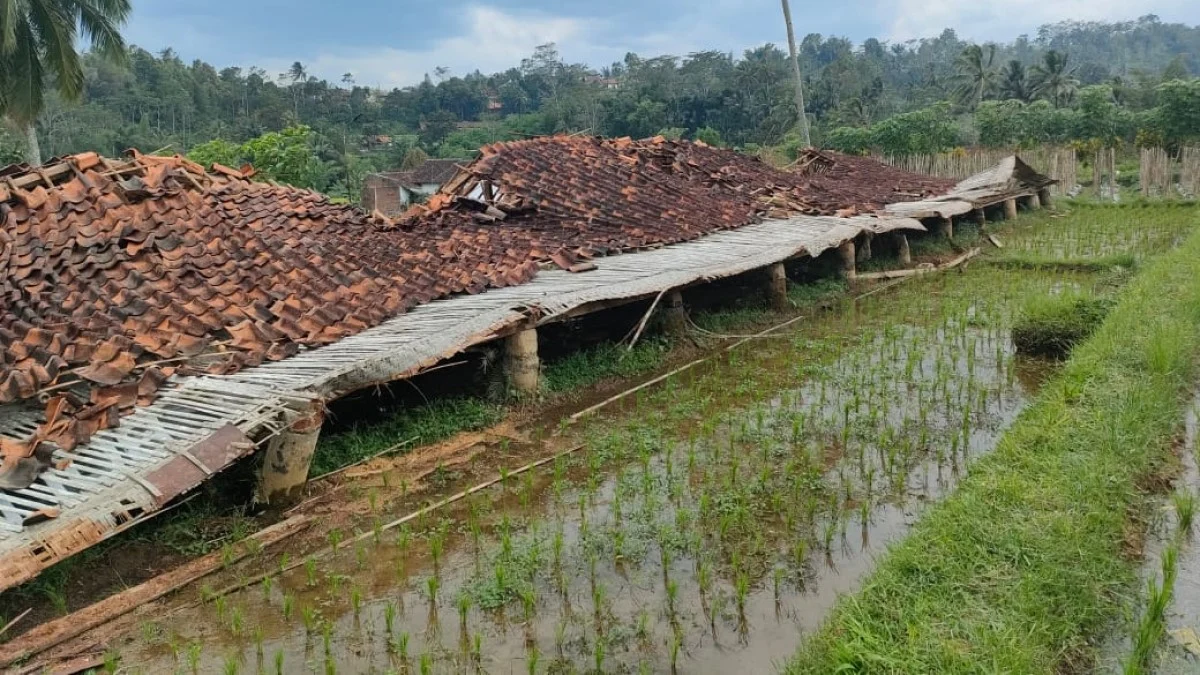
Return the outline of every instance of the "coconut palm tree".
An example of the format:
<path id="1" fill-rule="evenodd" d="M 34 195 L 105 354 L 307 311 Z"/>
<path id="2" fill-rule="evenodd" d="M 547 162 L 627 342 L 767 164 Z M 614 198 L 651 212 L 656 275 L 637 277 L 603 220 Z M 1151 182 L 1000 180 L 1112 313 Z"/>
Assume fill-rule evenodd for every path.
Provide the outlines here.
<path id="1" fill-rule="evenodd" d="M 25 131 L 27 142 L 26 160 L 32 165 L 40 165 L 41 158 L 35 123 L 43 108 L 47 76 L 52 76 L 54 85 L 66 99 L 77 100 L 82 95 L 85 80 L 79 47 L 81 37 L 99 55 L 118 60 L 126 58 L 125 43 L 118 30 L 130 13 L 130 0 L 0 0 L 0 112 Z"/>
<path id="2" fill-rule="evenodd" d="M 957 85 L 956 92 L 961 101 L 975 110 L 985 96 L 995 89 L 996 81 L 996 72 L 993 66 L 996 50 L 994 43 L 983 46 L 972 44 L 965 48 L 957 58 L 955 64 Z"/>
<path id="3" fill-rule="evenodd" d="M 1003 99 L 1015 99 L 1027 104 L 1033 97 L 1032 87 L 1025 67 L 1019 60 L 1013 59 L 1000 69 L 998 90 Z"/>
<path id="4" fill-rule="evenodd" d="M 1035 65 L 1031 70 L 1031 75 L 1034 91 L 1037 95 L 1047 97 L 1056 107 L 1060 107 L 1070 101 L 1080 82 L 1075 76 L 1075 68 L 1069 66 L 1068 54 L 1054 50 L 1049 50 L 1044 54 L 1042 63 Z"/>
<path id="5" fill-rule="evenodd" d="M 280 75 L 280 79 L 290 79 L 294 105 L 294 112 L 297 122 L 299 119 L 299 104 L 302 84 L 306 87 L 308 79 L 308 73 L 304 65 L 299 61 L 295 61 L 289 68 L 289 69 Z"/>

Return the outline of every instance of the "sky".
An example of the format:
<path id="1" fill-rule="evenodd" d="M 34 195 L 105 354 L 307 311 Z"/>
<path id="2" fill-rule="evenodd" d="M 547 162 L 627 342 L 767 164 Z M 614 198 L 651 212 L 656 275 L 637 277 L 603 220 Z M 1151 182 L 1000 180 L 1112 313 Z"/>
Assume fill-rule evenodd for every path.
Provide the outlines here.
<path id="1" fill-rule="evenodd" d="M 202 59 L 219 68 L 259 66 L 276 76 L 298 59 L 313 75 L 337 82 L 350 72 L 358 85 L 388 87 L 413 85 L 440 66 L 457 75 L 498 72 L 517 65 L 539 44 L 555 41 L 564 60 L 599 67 L 619 60 L 630 51 L 645 57 L 713 49 L 735 52 L 766 43 L 787 44 L 780 3 L 776 0 L 597 0 L 585 3 L 560 0 L 343 0 L 336 2 L 308 0 L 137 0 L 125 32 L 128 42 L 154 52 L 170 46 L 185 60 Z M 1163 21 L 1200 24 L 1200 2 L 1187 0 L 791 0 L 797 40 L 810 32 L 847 37 L 858 43 L 871 36 L 894 42 L 937 35 L 945 27 L 953 27 L 963 39 L 1008 41 L 1023 33 L 1032 35 L 1040 25 L 1065 19 L 1115 21 L 1156 13 Z"/>

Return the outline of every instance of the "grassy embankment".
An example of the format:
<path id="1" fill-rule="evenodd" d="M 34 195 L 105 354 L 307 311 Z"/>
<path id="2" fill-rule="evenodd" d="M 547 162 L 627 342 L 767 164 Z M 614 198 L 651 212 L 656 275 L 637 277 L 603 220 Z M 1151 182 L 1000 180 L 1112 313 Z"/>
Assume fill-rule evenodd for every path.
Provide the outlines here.
<path id="1" fill-rule="evenodd" d="M 1156 259 L 1120 294 L 1118 303 L 1097 333 L 1077 347 L 1060 375 L 1004 436 L 995 452 L 977 463 L 955 493 L 924 516 L 907 539 L 889 551 L 858 593 L 844 598 L 821 630 L 812 636 L 785 669 L 787 673 L 1076 672 L 1090 667 L 1092 638 L 1113 624 L 1125 599 L 1137 591 L 1135 563 L 1128 555 L 1154 502 L 1148 490 L 1171 462 L 1171 446 L 1197 374 L 1197 351 L 1200 346 L 1200 234 L 1193 234 L 1177 249 Z"/>

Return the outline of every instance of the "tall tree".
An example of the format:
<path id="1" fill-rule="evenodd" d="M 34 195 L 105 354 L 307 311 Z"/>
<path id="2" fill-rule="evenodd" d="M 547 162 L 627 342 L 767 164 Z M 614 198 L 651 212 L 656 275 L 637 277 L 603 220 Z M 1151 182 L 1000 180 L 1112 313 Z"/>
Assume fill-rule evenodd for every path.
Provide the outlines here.
<path id="1" fill-rule="evenodd" d="M 1066 53 L 1051 49 L 1044 54 L 1042 63 L 1035 65 L 1031 70 L 1034 91 L 1040 96 L 1045 97 L 1053 103 L 1055 107 L 1061 107 L 1069 101 L 1078 87 L 1079 82 L 1074 73 L 1075 69 L 1069 65 L 1069 59 Z"/>
<path id="2" fill-rule="evenodd" d="M 294 113 L 297 120 L 299 119 L 299 111 L 300 87 L 307 85 L 308 77 L 308 73 L 304 65 L 299 61 L 295 61 L 286 72 L 281 74 L 281 79 L 290 79 L 294 105 Z"/>
<path id="3" fill-rule="evenodd" d="M 1008 100 L 1017 100 L 1027 104 L 1032 100 L 1033 94 L 1028 75 L 1024 64 L 1018 60 L 1014 59 L 1001 68 L 998 87 L 1001 98 Z"/>
<path id="4" fill-rule="evenodd" d="M 803 144 L 807 147 L 811 146 L 811 142 L 809 128 L 805 106 L 803 88 L 803 80 L 797 57 L 795 37 L 788 0 L 781 0 L 788 38 L 790 57 L 795 83 L 795 97 Z"/>
<path id="5" fill-rule="evenodd" d="M 55 85 L 66 99 L 76 100 L 82 96 L 85 80 L 81 56 L 77 49 L 81 38 L 89 42 L 93 50 L 103 56 L 117 60 L 126 58 L 125 45 L 119 31 L 130 11 L 130 0 L 0 0 L 0 112 L 25 131 L 27 143 L 26 159 L 32 165 L 41 165 L 41 155 L 35 123 L 43 109 L 47 75 L 52 75 Z"/>
<path id="6" fill-rule="evenodd" d="M 996 51 L 996 45 L 990 44 L 983 46 L 972 44 L 963 49 L 955 61 L 956 75 L 958 85 L 956 91 L 961 101 L 969 106 L 972 110 L 977 109 L 985 96 L 994 90 L 996 83 L 996 72 L 993 67 Z"/>

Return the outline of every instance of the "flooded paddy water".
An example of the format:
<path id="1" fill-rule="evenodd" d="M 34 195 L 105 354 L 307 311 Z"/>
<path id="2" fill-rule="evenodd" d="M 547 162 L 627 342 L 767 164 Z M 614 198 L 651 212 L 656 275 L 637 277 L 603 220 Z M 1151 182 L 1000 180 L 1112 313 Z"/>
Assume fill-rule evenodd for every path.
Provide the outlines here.
<path id="1" fill-rule="evenodd" d="M 571 425 L 557 422 L 529 431 L 525 441 L 499 441 L 486 450 L 496 456 L 502 481 L 393 529 L 383 527 L 421 503 L 373 496 L 357 528 L 364 538 L 350 547 L 341 544 L 356 533 L 333 530 L 323 550 L 285 554 L 276 564 L 288 571 L 229 594 L 186 593 L 119 643 L 122 663 L 145 672 L 553 672 L 767 672 L 775 669 L 825 617 L 839 595 L 855 588 L 888 544 L 904 536 L 926 505 L 944 495 L 992 447 L 1054 367 L 1014 356 L 1008 330 L 1026 298 L 1105 284 L 1103 273 L 1012 269 L 975 264 L 963 270 L 915 279 L 810 315 L 780 332 L 714 358 Z M 517 475 L 502 458 L 521 455 L 521 444 L 558 451 L 556 459 Z M 1139 252 L 1169 246 L 1174 235 L 1164 229 L 1162 236 L 1129 244 Z M 1016 251 L 1055 226 L 1049 221 L 1012 239 Z M 403 492 L 403 483 L 384 480 L 380 494 Z"/>

